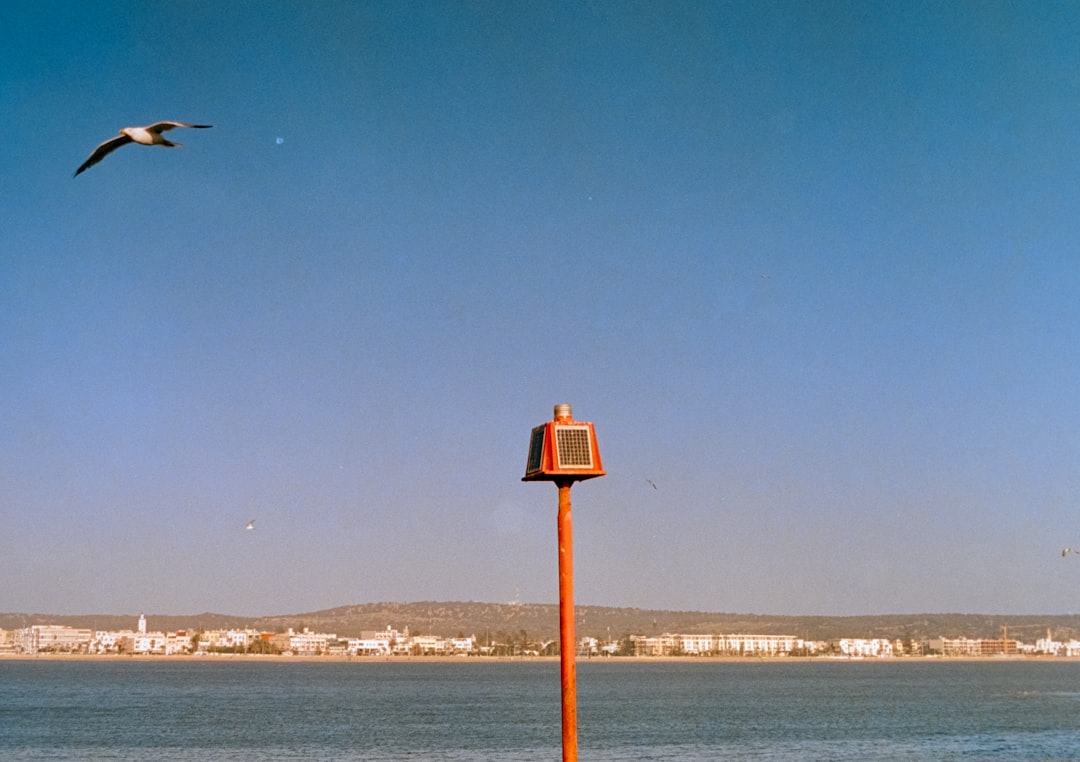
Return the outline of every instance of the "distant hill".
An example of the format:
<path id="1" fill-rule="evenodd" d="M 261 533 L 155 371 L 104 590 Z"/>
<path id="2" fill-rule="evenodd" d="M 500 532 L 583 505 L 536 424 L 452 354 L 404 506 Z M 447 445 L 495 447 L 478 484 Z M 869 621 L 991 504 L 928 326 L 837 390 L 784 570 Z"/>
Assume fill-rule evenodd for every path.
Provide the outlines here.
<path id="1" fill-rule="evenodd" d="M 72 627 L 115 631 L 136 629 L 139 613 L 131 614 L 56 615 L 37 613 L 0 613 L 0 629 L 18 629 L 36 624 L 49 624 L 66 625 Z M 149 629 L 160 631 L 169 631 L 209 629 L 221 629 L 257 627 L 255 618 L 232 616 L 210 613 L 203 613 L 194 615 L 147 615 Z"/>
<path id="2" fill-rule="evenodd" d="M 631 634 L 691 633 L 712 634 L 731 633 L 788 634 L 812 640 L 830 640 L 843 637 L 921 639 L 943 637 L 997 638 L 1005 626 L 1010 637 L 1032 643 L 1050 630 L 1056 640 L 1080 639 L 1080 615 L 891 614 L 852 616 L 790 616 L 655 610 L 593 606 L 576 606 L 576 629 L 579 637 L 618 638 Z M 472 602 L 387 602 L 344 606 L 320 611 L 264 617 L 243 617 L 220 614 L 170 615 L 145 614 L 152 630 L 184 630 L 246 628 L 275 631 L 310 629 L 354 638 L 364 631 L 408 628 L 412 634 L 431 634 L 444 637 L 524 632 L 534 639 L 558 638 L 558 606 L 554 604 L 503 604 Z M 9 613 L 0 615 L 0 629 L 16 629 L 34 624 L 58 624 L 102 630 L 134 629 L 139 615 L 63 615 Z"/>

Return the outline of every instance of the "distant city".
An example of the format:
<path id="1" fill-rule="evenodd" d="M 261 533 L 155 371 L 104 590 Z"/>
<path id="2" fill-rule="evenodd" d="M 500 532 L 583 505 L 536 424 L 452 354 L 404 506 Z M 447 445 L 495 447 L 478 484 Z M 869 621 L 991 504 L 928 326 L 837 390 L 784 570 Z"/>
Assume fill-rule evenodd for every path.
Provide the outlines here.
<path id="1" fill-rule="evenodd" d="M 283 632 L 266 632 L 253 628 L 152 631 L 145 616 L 140 615 L 132 630 L 97 630 L 53 624 L 37 624 L 17 629 L 0 630 L 0 655 L 57 655 L 204 656 L 219 654 L 361 657 L 455 656 L 467 657 L 538 657 L 559 655 L 557 640 L 530 640 L 524 630 L 514 636 L 499 632 L 499 637 L 468 635 L 452 637 L 410 633 L 409 628 L 366 631 L 358 637 L 340 637 L 334 633 L 287 629 Z M 587 657 L 736 657 L 759 658 L 799 657 L 850 658 L 1046 656 L 1080 658 L 1080 640 L 1054 641 L 1049 633 L 1031 643 L 1009 638 L 1004 630 L 1000 638 L 841 638 L 826 640 L 808 640 L 791 635 L 759 634 L 693 634 L 629 635 L 616 639 L 581 638 L 577 643 L 577 655 Z"/>

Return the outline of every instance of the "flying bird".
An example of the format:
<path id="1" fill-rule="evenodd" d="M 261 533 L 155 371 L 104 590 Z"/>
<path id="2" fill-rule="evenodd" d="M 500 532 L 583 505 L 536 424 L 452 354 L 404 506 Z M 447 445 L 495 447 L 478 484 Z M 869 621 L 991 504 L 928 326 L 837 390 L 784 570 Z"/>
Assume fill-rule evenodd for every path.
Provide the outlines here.
<path id="1" fill-rule="evenodd" d="M 657 485 L 650 479 L 645 479 L 646 482 L 650 485 L 651 485 L 654 490 L 657 489 Z"/>
<path id="2" fill-rule="evenodd" d="M 245 527 L 246 530 L 253 530 L 255 527 L 255 519 L 248 521 Z"/>
<path id="3" fill-rule="evenodd" d="M 179 127 L 205 129 L 213 126 L 186 123 L 173 121 L 164 121 L 143 127 L 126 127 L 120 130 L 120 135 L 98 145 L 88 158 L 75 172 L 73 177 L 99 162 L 112 151 L 129 143 L 136 143 L 149 146 L 158 145 L 165 147 L 177 147 L 183 144 L 172 142 L 162 136 L 163 132 Z"/>
<path id="4" fill-rule="evenodd" d="M 1066 557 L 1070 553 L 1076 554 L 1080 554 L 1080 551 L 1070 547 L 1065 547 L 1061 552 L 1061 557 Z"/>

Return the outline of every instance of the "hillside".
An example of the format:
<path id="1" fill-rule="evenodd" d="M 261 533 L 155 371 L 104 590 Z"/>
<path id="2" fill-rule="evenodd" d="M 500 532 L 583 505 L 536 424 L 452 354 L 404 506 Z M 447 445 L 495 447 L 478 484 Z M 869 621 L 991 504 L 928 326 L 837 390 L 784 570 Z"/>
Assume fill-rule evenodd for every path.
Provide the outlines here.
<path id="1" fill-rule="evenodd" d="M 1080 639 L 1080 615 L 1042 615 L 920 614 L 845 616 L 789 616 L 654 610 L 592 606 L 576 607 L 577 635 L 607 639 L 633 634 L 652 635 L 666 632 L 715 634 L 726 633 L 790 634 L 817 641 L 844 637 L 920 639 L 938 637 L 996 638 L 1006 626 L 1009 635 L 1031 643 L 1050 629 L 1057 640 Z M 531 638 L 546 639 L 558 637 L 558 607 L 554 604 L 502 604 L 471 602 L 430 602 L 396 603 L 388 602 L 344 606 L 320 611 L 264 617 L 243 617 L 209 613 L 190 615 L 146 615 L 151 628 L 158 630 L 183 630 L 249 628 L 273 631 L 308 629 L 357 637 L 362 631 L 409 628 L 410 633 L 446 636 L 526 632 Z M 0 629 L 15 629 L 35 624 L 58 624 L 102 630 L 134 629 L 138 614 L 65 616 L 44 614 L 0 613 Z"/>

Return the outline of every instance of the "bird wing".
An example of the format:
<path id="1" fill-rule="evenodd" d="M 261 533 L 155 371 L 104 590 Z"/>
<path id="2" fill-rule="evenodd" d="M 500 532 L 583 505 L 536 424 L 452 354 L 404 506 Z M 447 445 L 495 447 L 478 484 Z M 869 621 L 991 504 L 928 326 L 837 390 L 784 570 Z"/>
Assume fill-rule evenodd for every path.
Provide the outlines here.
<path id="1" fill-rule="evenodd" d="M 95 149 L 87 159 L 76 171 L 73 176 L 76 176 L 85 170 L 101 161 L 109 153 L 126 144 L 133 142 L 131 138 L 124 133 L 102 143 L 98 146 Z"/>
<path id="2" fill-rule="evenodd" d="M 179 127 L 190 128 L 209 128 L 213 125 L 202 125 L 186 123 L 174 121 L 162 121 L 146 127 L 147 131 L 160 133 L 166 131 Z"/>

